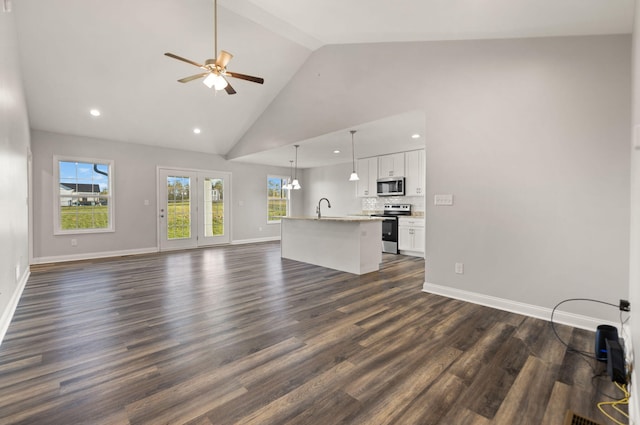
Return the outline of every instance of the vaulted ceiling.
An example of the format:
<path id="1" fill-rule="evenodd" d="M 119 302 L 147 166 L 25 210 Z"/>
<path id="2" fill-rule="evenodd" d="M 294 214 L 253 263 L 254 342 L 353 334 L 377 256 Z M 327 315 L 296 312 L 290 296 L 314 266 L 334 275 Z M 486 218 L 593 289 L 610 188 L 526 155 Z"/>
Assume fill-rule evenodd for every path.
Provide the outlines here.
<path id="1" fill-rule="evenodd" d="M 264 85 L 233 79 L 229 79 L 238 94 L 232 95 L 208 89 L 198 80 L 183 85 L 175 80 L 200 72 L 197 67 L 163 56 L 167 51 L 201 63 L 214 56 L 213 0 L 111 0 L 14 0 L 12 10 L 16 15 L 22 70 L 31 127 L 40 130 L 226 155 L 251 127 L 315 50 L 329 44 L 447 40 L 631 33 L 634 0 L 495 0 L 488 2 L 473 0 L 402 0 L 393 2 L 382 0 L 218 0 L 218 47 L 234 54 L 228 70 L 263 77 Z M 393 58 L 373 58 L 370 66 L 385 67 L 393 74 Z M 99 118 L 89 114 L 92 108 L 101 110 Z"/>

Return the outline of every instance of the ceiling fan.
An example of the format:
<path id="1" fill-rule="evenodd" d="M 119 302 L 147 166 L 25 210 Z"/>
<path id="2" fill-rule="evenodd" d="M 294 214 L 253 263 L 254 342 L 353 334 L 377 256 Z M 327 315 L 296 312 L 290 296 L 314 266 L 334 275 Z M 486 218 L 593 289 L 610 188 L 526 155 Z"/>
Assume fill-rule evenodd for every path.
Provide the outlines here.
<path id="1" fill-rule="evenodd" d="M 263 78 L 261 78 L 230 71 L 226 69 L 227 65 L 233 56 L 229 52 L 222 50 L 218 55 L 217 46 L 217 0 L 214 0 L 214 51 L 215 59 L 208 59 L 202 64 L 196 62 L 171 53 L 165 53 L 166 56 L 182 61 L 200 68 L 204 70 L 204 72 L 176 80 L 181 83 L 185 83 L 205 77 L 203 83 L 210 88 L 214 87 L 216 91 L 224 89 L 230 95 L 237 93 L 228 82 L 226 77 L 236 78 L 261 84 L 265 83 Z"/>

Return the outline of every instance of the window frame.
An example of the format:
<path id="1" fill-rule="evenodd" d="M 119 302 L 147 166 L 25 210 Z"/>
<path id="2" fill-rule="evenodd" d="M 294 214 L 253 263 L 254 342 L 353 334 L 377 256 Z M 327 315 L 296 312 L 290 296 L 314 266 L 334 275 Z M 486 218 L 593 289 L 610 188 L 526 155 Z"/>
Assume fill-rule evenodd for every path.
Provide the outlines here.
<path id="1" fill-rule="evenodd" d="M 270 209 L 269 182 L 272 179 L 279 179 L 281 184 L 280 189 L 281 192 L 286 192 L 286 197 L 282 197 L 279 199 L 286 199 L 286 212 L 284 216 L 289 216 L 290 212 L 291 195 L 290 190 L 283 187 L 287 182 L 290 177 L 286 176 L 273 174 L 268 174 L 266 181 L 266 199 L 267 203 L 266 207 L 266 218 L 267 224 L 281 224 L 281 219 L 274 220 L 270 220 L 270 216 L 269 213 Z"/>
<path id="2" fill-rule="evenodd" d="M 84 157 L 77 157 L 62 155 L 53 155 L 53 235 L 60 235 L 83 234 L 110 233 L 115 232 L 115 218 L 114 213 L 115 209 L 114 194 L 114 168 L 115 170 L 114 160 L 103 159 Z M 60 162 L 72 162 L 88 164 L 99 164 L 108 166 L 108 194 L 99 196 L 107 199 L 108 226 L 104 228 L 72 229 L 63 229 L 61 226 L 61 198 L 64 196 L 60 194 Z"/>

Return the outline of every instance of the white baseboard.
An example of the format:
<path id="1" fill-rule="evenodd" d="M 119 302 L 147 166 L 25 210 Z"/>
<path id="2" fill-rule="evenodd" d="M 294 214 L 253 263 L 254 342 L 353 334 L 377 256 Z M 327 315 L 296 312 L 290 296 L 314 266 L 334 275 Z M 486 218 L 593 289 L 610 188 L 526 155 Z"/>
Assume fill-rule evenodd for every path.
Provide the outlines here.
<path id="1" fill-rule="evenodd" d="M 424 282 L 423 287 L 423 292 L 427 292 L 494 308 L 518 314 L 524 315 L 549 321 L 551 317 L 552 309 L 519 302 L 444 286 Z M 554 323 L 562 324 L 595 332 L 598 325 L 605 324 L 618 327 L 620 324 L 586 316 L 556 310 L 554 314 Z"/>
<path id="2" fill-rule="evenodd" d="M 28 267 L 26 271 L 23 275 L 19 281 L 10 299 L 8 304 L 2 313 L 0 317 L 0 344 L 1 344 L 8 329 L 11 321 L 16 310 L 19 301 L 27 282 L 30 275 L 30 270 Z"/>
<path id="3" fill-rule="evenodd" d="M 256 243 L 274 241 L 278 241 L 281 239 L 280 236 L 271 236 L 273 237 L 257 238 L 250 239 L 236 240 L 232 241 L 231 244 L 234 245 Z"/>
<path id="4" fill-rule="evenodd" d="M 399 250 L 399 253 L 403 255 L 418 257 L 423 258 L 425 257 L 424 252 L 417 251 Z"/>
<path id="5" fill-rule="evenodd" d="M 127 250 L 111 251 L 98 252 L 67 255 L 43 257 L 34 257 L 31 264 L 41 264 L 62 262 L 84 260 L 103 258 L 115 257 L 144 254 L 155 253 L 159 251 L 157 247 L 151 247 L 149 248 L 144 248 Z"/>
<path id="6" fill-rule="evenodd" d="M 145 248 L 127 250 L 111 251 L 84 253 L 80 254 L 40 257 L 34 257 L 31 264 L 41 264 L 85 260 L 114 257 L 155 253 L 160 252 L 159 248 L 155 247 L 151 247 Z M 253 239 L 237 240 L 231 242 L 232 245 L 241 244 L 257 243 L 261 242 L 276 241 L 280 240 L 280 236 L 272 236 L 274 237 L 257 238 Z"/>

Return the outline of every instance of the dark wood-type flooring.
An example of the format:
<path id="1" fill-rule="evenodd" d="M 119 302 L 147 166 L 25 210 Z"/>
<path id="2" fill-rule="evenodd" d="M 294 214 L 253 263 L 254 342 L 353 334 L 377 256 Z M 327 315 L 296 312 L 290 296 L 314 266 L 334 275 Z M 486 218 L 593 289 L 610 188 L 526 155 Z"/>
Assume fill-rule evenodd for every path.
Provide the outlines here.
<path id="1" fill-rule="evenodd" d="M 424 276 L 423 259 L 385 254 L 381 270 L 361 277 L 280 258 L 279 243 L 260 243 L 34 267 L 12 322 L 0 349 L 0 424 L 190 424 L 194 425 L 263 424 L 421 424 L 561 424 L 567 408 L 605 424 L 605 418 L 597 411 L 596 402 L 622 397 L 606 378 L 596 376 L 603 367 L 568 351 L 555 337 L 548 322 L 421 292 Z M 575 348 L 592 351 L 594 333 L 557 325 L 560 336 Z"/>

